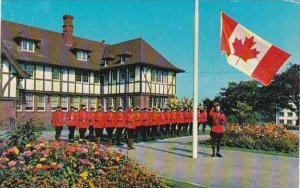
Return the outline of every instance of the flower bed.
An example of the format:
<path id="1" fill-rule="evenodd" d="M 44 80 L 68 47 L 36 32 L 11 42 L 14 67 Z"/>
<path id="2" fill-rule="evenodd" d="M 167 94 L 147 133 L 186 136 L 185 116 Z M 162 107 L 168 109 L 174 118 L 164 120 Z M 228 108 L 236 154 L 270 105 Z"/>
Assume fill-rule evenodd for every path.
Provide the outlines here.
<path id="1" fill-rule="evenodd" d="M 226 129 L 224 133 L 224 137 L 222 139 L 222 144 L 229 146 L 241 147 L 251 149 L 260 149 L 268 151 L 287 152 L 287 153 L 292 152 L 298 151 L 299 142 L 299 136 L 295 134 L 288 131 L 285 127 L 274 125 L 268 125 L 264 126 L 252 125 L 244 126 L 242 127 L 235 124 L 230 124 Z"/>
<path id="2" fill-rule="evenodd" d="M 38 142 L 26 144 L 25 149 L 21 152 L 16 146 L 5 149 L 5 143 L 1 143 L 0 148 L 0 187 L 88 187 L 165 187 L 163 181 L 159 178 L 155 172 L 150 172 L 140 164 L 137 164 L 126 155 L 123 154 L 121 150 L 115 151 L 109 149 L 105 147 L 99 147 L 93 143 L 84 143 L 86 144 L 59 142 L 55 141 L 51 143 L 44 140 Z"/>

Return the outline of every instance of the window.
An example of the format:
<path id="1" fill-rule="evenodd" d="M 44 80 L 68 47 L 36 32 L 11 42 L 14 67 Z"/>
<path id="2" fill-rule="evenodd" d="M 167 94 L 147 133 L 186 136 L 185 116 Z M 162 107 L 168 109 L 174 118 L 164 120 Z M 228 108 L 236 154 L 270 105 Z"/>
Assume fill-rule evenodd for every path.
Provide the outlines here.
<path id="1" fill-rule="evenodd" d="M 23 97 L 21 92 L 19 92 L 19 97 L 17 101 L 16 102 L 16 110 L 18 111 L 22 111 L 22 105 Z"/>
<path id="2" fill-rule="evenodd" d="M 125 64 L 125 56 L 121 56 L 120 61 L 121 64 Z"/>
<path id="3" fill-rule="evenodd" d="M 284 120 L 280 119 L 282 120 L 279 120 L 279 124 L 282 125 L 284 124 Z"/>
<path id="4" fill-rule="evenodd" d="M 52 68 L 52 79 L 56 80 L 60 80 L 60 70 L 57 68 Z"/>
<path id="5" fill-rule="evenodd" d="M 284 116 L 284 112 L 279 112 L 279 116 L 282 117 Z"/>
<path id="6" fill-rule="evenodd" d="M 91 107 L 95 107 L 93 108 L 97 109 L 98 104 L 97 100 L 98 101 L 96 97 L 92 97 L 90 101 L 91 103 Z"/>
<path id="7" fill-rule="evenodd" d="M 117 81 L 117 71 L 112 71 L 112 83 L 116 83 Z"/>
<path id="8" fill-rule="evenodd" d="M 78 51 L 77 54 L 77 60 L 87 61 L 87 52 L 83 51 Z"/>
<path id="9" fill-rule="evenodd" d="M 104 97 L 106 98 L 103 98 L 103 109 L 106 111 L 108 111 L 108 107 L 109 105 L 108 101 L 108 97 Z"/>
<path id="10" fill-rule="evenodd" d="M 135 104 L 134 103 L 134 97 L 129 97 L 129 106 L 132 106 L 134 109 Z"/>
<path id="11" fill-rule="evenodd" d="M 129 69 L 129 81 L 131 82 L 135 80 L 135 69 L 133 68 L 131 69 Z"/>
<path id="12" fill-rule="evenodd" d="M 82 82 L 88 83 L 89 81 L 89 72 L 85 71 L 83 71 L 82 74 Z"/>
<path id="13" fill-rule="evenodd" d="M 288 117 L 293 117 L 293 113 L 292 112 L 288 112 Z"/>
<path id="14" fill-rule="evenodd" d="M 159 108 L 163 107 L 163 104 L 162 97 L 158 97 L 158 106 Z"/>
<path id="15" fill-rule="evenodd" d="M 158 71 L 156 76 L 156 80 L 158 83 L 162 83 L 162 71 Z"/>
<path id="16" fill-rule="evenodd" d="M 108 60 L 104 59 L 102 61 L 102 66 L 106 67 L 107 65 L 108 67 Z"/>
<path id="17" fill-rule="evenodd" d="M 126 77 L 126 69 L 121 69 L 120 72 L 120 83 L 125 83 Z"/>
<path id="18" fill-rule="evenodd" d="M 154 82 L 156 81 L 156 71 L 155 70 L 151 70 L 151 81 Z"/>
<path id="19" fill-rule="evenodd" d="M 100 83 L 100 74 L 98 73 L 94 73 L 94 83 Z"/>
<path id="20" fill-rule="evenodd" d="M 61 99 L 61 105 L 62 111 L 68 111 L 68 96 L 62 96 Z"/>
<path id="21" fill-rule="evenodd" d="M 149 105 L 150 108 L 153 108 L 154 106 L 154 97 L 152 96 L 150 96 Z"/>
<path id="22" fill-rule="evenodd" d="M 32 93 L 27 93 L 25 97 L 26 101 L 26 105 L 25 110 L 28 111 L 33 111 L 34 109 L 34 98 Z"/>
<path id="23" fill-rule="evenodd" d="M 84 96 L 82 99 L 82 104 L 85 104 L 88 111 L 89 108 L 88 97 Z"/>
<path id="24" fill-rule="evenodd" d="M 75 81 L 81 82 L 81 71 L 77 70 L 75 70 Z"/>
<path id="25" fill-rule="evenodd" d="M 109 77 L 108 73 L 106 73 L 103 75 L 104 79 L 104 84 L 108 84 L 109 82 Z"/>
<path id="26" fill-rule="evenodd" d="M 35 52 L 35 43 L 33 41 L 23 40 L 21 42 L 21 49 L 22 51 Z"/>
<path id="27" fill-rule="evenodd" d="M 289 126 L 293 125 L 293 124 L 292 120 L 287 120 L 287 125 Z"/>
<path id="28" fill-rule="evenodd" d="M 26 65 L 26 69 L 25 67 L 27 73 L 30 74 L 30 77 L 33 77 L 34 66 L 30 65 Z"/>
<path id="29" fill-rule="evenodd" d="M 72 104 L 74 107 L 75 108 L 79 109 L 80 103 L 80 97 L 76 96 L 72 98 Z"/>
<path id="30" fill-rule="evenodd" d="M 38 103 L 37 110 L 38 111 L 45 111 L 45 95 L 38 95 L 37 98 Z"/>
<path id="31" fill-rule="evenodd" d="M 163 72 L 163 80 L 162 78 L 163 83 L 165 83 L 166 85 L 167 81 L 167 72 Z"/>
<path id="32" fill-rule="evenodd" d="M 126 103 L 126 98 L 125 97 L 121 97 L 120 105 L 121 105 L 123 109 L 125 109 Z"/>
<path id="33" fill-rule="evenodd" d="M 57 107 L 59 104 L 59 96 L 58 95 L 55 95 L 51 96 L 51 111 L 55 111 Z"/>

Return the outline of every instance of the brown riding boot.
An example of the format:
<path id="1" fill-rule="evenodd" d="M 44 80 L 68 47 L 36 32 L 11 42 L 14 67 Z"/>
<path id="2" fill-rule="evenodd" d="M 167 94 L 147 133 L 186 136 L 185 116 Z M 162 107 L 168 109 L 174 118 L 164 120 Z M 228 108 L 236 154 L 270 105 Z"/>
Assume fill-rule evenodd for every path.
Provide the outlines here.
<path id="1" fill-rule="evenodd" d="M 101 141 L 100 137 L 96 137 L 96 143 L 99 147 L 100 145 L 100 141 Z"/>

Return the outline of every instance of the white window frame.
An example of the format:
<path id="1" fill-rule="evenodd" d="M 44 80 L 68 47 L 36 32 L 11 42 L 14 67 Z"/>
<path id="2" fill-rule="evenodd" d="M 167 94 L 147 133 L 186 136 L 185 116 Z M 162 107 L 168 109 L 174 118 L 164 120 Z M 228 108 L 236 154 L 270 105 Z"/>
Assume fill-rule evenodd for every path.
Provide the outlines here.
<path id="1" fill-rule="evenodd" d="M 156 70 L 152 69 L 151 72 L 151 82 L 156 82 Z"/>
<path id="2" fill-rule="evenodd" d="M 68 109 L 68 101 L 69 97 L 67 96 L 62 96 L 61 99 L 61 105 L 62 111 L 66 111 L 64 112 L 68 111 L 69 107 Z"/>
<path id="3" fill-rule="evenodd" d="M 81 74 L 81 78 L 82 76 L 81 81 L 84 83 L 89 83 L 89 79 L 90 81 L 89 76 L 89 72 L 85 71 L 82 71 Z M 86 79 L 88 80 L 85 80 Z"/>
<path id="4" fill-rule="evenodd" d="M 34 76 L 34 66 L 33 65 L 29 65 L 27 64 L 25 68 L 26 72 L 30 75 L 30 78 L 33 78 Z"/>
<path id="5" fill-rule="evenodd" d="M 121 56 L 120 59 L 120 64 L 125 64 L 126 60 L 126 57 L 125 56 Z"/>
<path id="6" fill-rule="evenodd" d="M 103 107 L 104 111 L 108 111 L 109 101 L 108 97 L 104 97 L 103 100 Z"/>
<path id="7" fill-rule="evenodd" d="M 110 84 L 109 83 L 109 74 L 108 73 L 104 73 L 103 75 L 104 79 L 104 85 Z"/>
<path id="8" fill-rule="evenodd" d="M 125 97 L 121 97 L 120 100 L 120 107 L 121 105 L 123 109 L 125 109 L 126 103 L 126 98 Z"/>
<path id="9" fill-rule="evenodd" d="M 157 71 L 156 76 L 156 82 L 158 83 L 162 83 L 162 71 Z"/>
<path id="10" fill-rule="evenodd" d="M 135 81 L 135 68 L 130 68 L 129 71 L 129 81 L 131 82 Z"/>
<path id="11" fill-rule="evenodd" d="M 111 83 L 116 84 L 117 82 L 117 76 L 118 78 L 117 74 L 118 76 L 117 72 L 118 74 L 117 70 L 113 70 L 111 73 L 112 79 L 111 78 Z"/>
<path id="12" fill-rule="evenodd" d="M 35 52 L 35 43 L 33 41 L 27 40 L 22 40 L 21 43 L 21 51 L 31 52 Z M 32 50 L 31 48 L 32 46 Z"/>
<path id="13" fill-rule="evenodd" d="M 37 95 L 37 111 L 40 112 L 45 112 L 45 95 L 40 94 L 42 95 Z M 40 100 L 41 99 L 43 100 Z M 41 108 L 43 109 L 40 109 Z"/>
<path id="14" fill-rule="evenodd" d="M 119 80 L 120 83 L 125 83 L 126 79 L 126 69 L 120 69 L 119 72 L 119 78 L 120 82 Z"/>
<path id="15" fill-rule="evenodd" d="M 52 79 L 55 80 L 60 80 L 60 72 L 59 68 L 54 68 L 53 66 L 52 71 Z M 59 78 L 54 78 L 54 74 L 55 75 L 57 76 L 58 75 L 58 77 Z M 58 74 L 57 74 L 57 73 L 58 73 Z"/>
<path id="16" fill-rule="evenodd" d="M 90 101 L 91 105 L 92 108 L 93 106 L 96 110 L 98 105 L 98 101 L 97 97 L 91 97 Z"/>
<path id="17" fill-rule="evenodd" d="M 96 84 L 100 84 L 100 80 L 101 76 L 100 78 L 100 73 L 95 72 L 94 75 L 94 83 Z M 96 83 L 96 79 L 97 77 L 98 81 Z"/>
<path id="18" fill-rule="evenodd" d="M 80 97 L 79 96 L 75 96 L 73 97 L 72 98 L 72 106 L 73 106 L 78 109 L 79 109 L 80 105 Z"/>
<path id="19" fill-rule="evenodd" d="M 83 61 L 87 61 L 88 55 L 89 54 L 85 51 L 77 51 L 76 56 L 77 56 L 77 60 Z"/>
<path id="20" fill-rule="evenodd" d="M 131 96 L 129 98 L 129 107 L 130 105 L 133 109 L 134 107 L 134 98 L 135 97 Z"/>
<path id="21" fill-rule="evenodd" d="M 112 100 L 112 106 L 114 110 L 116 110 L 118 106 L 117 105 L 117 97 L 113 97 Z"/>
<path id="22" fill-rule="evenodd" d="M 89 97 L 85 96 L 83 96 L 82 99 L 82 104 L 85 104 L 88 112 L 89 110 Z"/>
<path id="23" fill-rule="evenodd" d="M 50 98 L 51 109 L 52 113 L 54 111 L 56 111 L 57 107 L 59 104 L 59 95 L 51 95 Z"/>
<path id="24" fill-rule="evenodd" d="M 162 82 L 165 84 L 167 84 L 167 72 L 163 72 L 162 76 L 163 74 L 162 78 Z"/>
<path id="25" fill-rule="evenodd" d="M 33 112 L 34 110 L 34 95 L 31 93 L 26 93 L 25 97 L 26 101 L 25 111 L 29 112 Z M 28 108 L 33 108 L 31 109 L 26 109 Z"/>

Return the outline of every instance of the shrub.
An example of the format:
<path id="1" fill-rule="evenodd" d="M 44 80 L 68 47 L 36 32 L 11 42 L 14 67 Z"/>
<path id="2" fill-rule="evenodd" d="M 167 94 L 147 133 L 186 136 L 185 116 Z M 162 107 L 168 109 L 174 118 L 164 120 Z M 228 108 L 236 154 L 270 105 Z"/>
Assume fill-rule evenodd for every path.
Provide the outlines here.
<path id="1" fill-rule="evenodd" d="M 0 163 L 0 187 L 88 187 L 165 187 L 164 183 L 155 172 L 148 171 L 142 164 L 137 164 L 120 150 L 115 151 L 105 147 L 99 147 L 94 143 L 87 142 L 82 144 L 61 142 L 55 141 L 51 143 L 44 140 L 33 143 L 27 143 L 23 152 L 16 147 L 11 147 L 7 149 L 1 154 Z"/>

